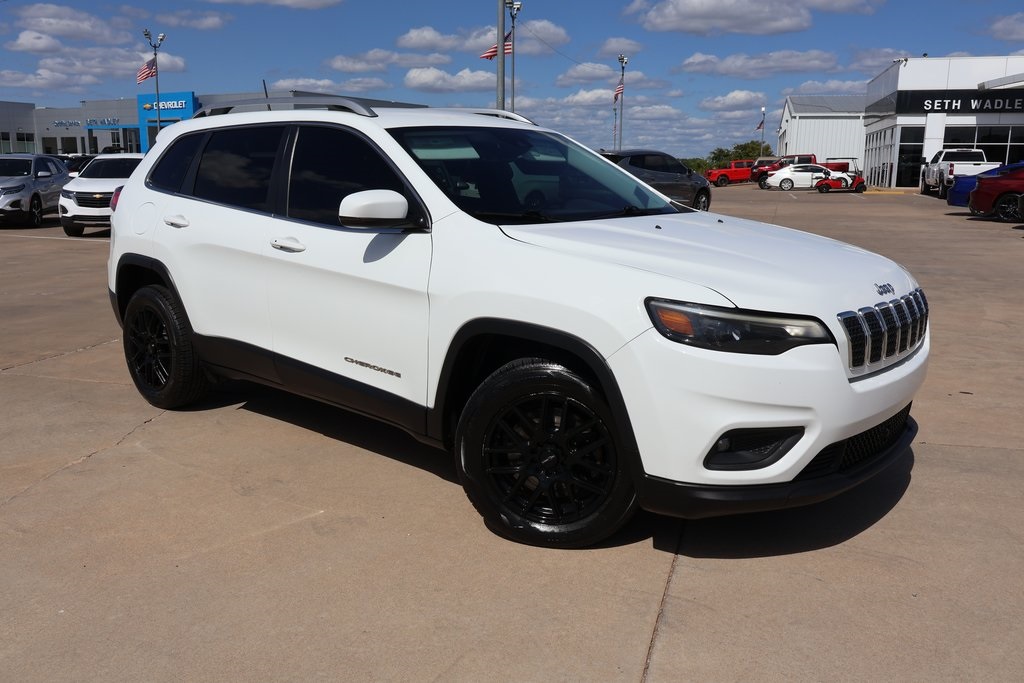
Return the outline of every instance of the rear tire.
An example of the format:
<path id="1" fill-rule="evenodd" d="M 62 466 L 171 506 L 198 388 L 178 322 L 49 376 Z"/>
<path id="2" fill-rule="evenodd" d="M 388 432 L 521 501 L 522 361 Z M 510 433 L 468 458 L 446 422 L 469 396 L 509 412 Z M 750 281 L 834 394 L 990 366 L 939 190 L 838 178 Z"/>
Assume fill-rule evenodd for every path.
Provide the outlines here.
<path id="1" fill-rule="evenodd" d="M 1018 206 L 1018 195 L 1014 194 L 1005 194 L 997 199 L 993 207 L 993 215 L 999 220 L 1005 222 L 1019 222 L 1021 219 Z"/>
<path id="2" fill-rule="evenodd" d="M 827 183 L 823 183 L 817 186 L 817 188 L 818 192 L 823 194 L 829 192 L 831 188 L 830 187 Z"/>
<path id="3" fill-rule="evenodd" d="M 938 188 L 938 198 L 943 200 L 946 198 L 948 189 L 944 181 L 939 183 Z"/>
<path id="4" fill-rule="evenodd" d="M 130 300 L 124 314 L 123 347 L 129 372 L 140 394 L 154 406 L 166 409 L 178 408 L 199 400 L 208 390 L 209 384 L 193 345 L 191 328 L 182 305 L 167 288 L 155 285 L 140 288 Z"/>
<path id="5" fill-rule="evenodd" d="M 794 185 L 793 179 L 785 178 L 779 182 L 779 188 L 784 191 L 789 191 L 793 189 Z"/>
<path id="6" fill-rule="evenodd" d="M 526 544 L 564 548 L 590 546 L 613 534 L 632 516 L 638 504 L 628 469 L 634 450 L 617 431 L 614 418 L 604 398 L 587 381 L 564 366 L 539 358 L 522 358 L 506 364 L 486 378 L 470 397 L 459 420 L 455 440 L 456 467 L 465 492 L 490 529 L 509 539 Z"/>
<path id="7" fill-rule="evenodd" d="M 767 178 L 766 174 L 759 177 L 757 182 L 760 189 L 768 189 Z"/>

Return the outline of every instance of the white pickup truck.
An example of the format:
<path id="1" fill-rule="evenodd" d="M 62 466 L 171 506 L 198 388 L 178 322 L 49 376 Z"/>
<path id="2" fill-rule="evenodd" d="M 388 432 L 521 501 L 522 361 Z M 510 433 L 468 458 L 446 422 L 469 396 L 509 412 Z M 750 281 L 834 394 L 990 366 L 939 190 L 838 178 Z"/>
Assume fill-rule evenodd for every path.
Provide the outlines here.
<path id="1" fill-rule="evenodd" d="M 959 148 L 957 149 L 944 149 L 937 152 L 930 161 L 922 166 L 920 190 L 921 194 L 930 193 L 933 188 L 938 190 L 939 198 L 945 198 L 948 188 L 952 186 L 956 175 L 965 175 L 972 176 L 1001 166 L 998 162 L 987 162 L 984 150 L 979 149 Z"/>

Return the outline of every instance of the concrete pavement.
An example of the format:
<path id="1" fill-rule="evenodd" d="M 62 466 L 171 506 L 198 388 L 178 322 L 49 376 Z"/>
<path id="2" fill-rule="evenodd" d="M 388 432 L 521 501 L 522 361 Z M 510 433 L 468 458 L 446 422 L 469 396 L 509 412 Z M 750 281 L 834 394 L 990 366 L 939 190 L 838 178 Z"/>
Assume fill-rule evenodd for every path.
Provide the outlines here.
<path id="1" fill-rule="evenodd" d="M 915 272 L 930 300 L 933 352 L 929 377 L 913 408 L 921 429 L 911 452 L 877 479 L 839 498 L 809 508 L 687 523 L 643 513 L 604 547 L 579 551 L 553 551 L 515 545 L 488 532 L 458 486 L 449 458 L 388 427 L 319 404 L 246 385 L 228 385 L 198 409 L 176 412 L 156 410 L 138 396 L 125 370 L 105 283 L 106 236 L 66 239 L 54 221 L 40 230 L 0 229 L 0 657 L 0 681 L 721 681 L 782 680 L 1017 681 L 1024 670 L 1024 573 L 1022 485 L 1024 481 L 1024 364 L 1020 361 L 1023 227 L 978 220 L 931 197 L 908 194 L 785 193 L 738 185 L 714 189 L 713 210 L 819 232 L 888 254 Z"/>

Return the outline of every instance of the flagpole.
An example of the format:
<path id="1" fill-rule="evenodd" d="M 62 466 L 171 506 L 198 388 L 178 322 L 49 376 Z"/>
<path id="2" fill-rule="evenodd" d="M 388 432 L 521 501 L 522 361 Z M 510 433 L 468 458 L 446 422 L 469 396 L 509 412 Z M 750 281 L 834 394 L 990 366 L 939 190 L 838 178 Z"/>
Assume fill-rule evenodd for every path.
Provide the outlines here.
<path id="1" fill-rule="evenodd" d="M 624 114 L 624 75 L 625 67 L 628 62 L 628 57 L 621 53 L 618 58 L 621 68 L 620 85 L 623 89 L 619 96 L 619 147 L 622 148 L 624 144 L 623 132 Z"/>
<path id="2" fill-rule="evenodd" d="M 505 67 L 504 40 L 505 31 L 504 27 L 505 21 L 505 0 L 498 0 L 497 33 L 496 39 L 497 51 L 496 57 L 497 61 L 497 78 L 496 109 L 505 110 Z"/>
<path id="3" fill-rule="evenodd" d="M 153 51 L 154 72 L 156 96 L 154 107 L 156 111 L 157 135 L 158 135 L 162 124 L 161 119 L 159 84 L 158 50 L 167 35 L 163 33 L 158 34 L 156 43 L 153 42 L 151 33 L 147 27 L 143 32 L 143 34 Z"/>
<path id="4" fill-rule="evenodd" d="M 516 21 L 517 15 L 522 7 L 522 2 L 518 0 L 504 0 L 506 6 L 509 10 L 511 21 L 511 54 L 512 58 L 511 63 L 511 111 L 515 113 L 515 91 L 516 85 L 515 80 L 516 46 Z M 504 45 L 503 43 L 500 50 L 504 51 Z"/>

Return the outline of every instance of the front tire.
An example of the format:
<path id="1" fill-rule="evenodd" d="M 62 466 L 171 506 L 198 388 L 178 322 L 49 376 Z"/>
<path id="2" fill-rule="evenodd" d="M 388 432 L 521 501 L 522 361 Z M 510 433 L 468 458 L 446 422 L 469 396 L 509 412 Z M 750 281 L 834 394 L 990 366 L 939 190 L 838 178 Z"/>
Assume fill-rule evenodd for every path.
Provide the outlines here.
<path id="1" fill-rule="evenodd" d="M 84 233 L 84 226 L 76 224 L 69 220 L 62 219 L 62 227 L 65 234 L 70 237 L 81 237 Z"/>
<path id="2" fill-rule="evenodd" d="M 151 285 L 139 289 L 130 300 L 124 314 L 123 348 L 130 375 L 138 390 L 148 402 L 159 408 L 173 409 L 198 401 L 206 392 L 209 385 L 192 342 L 192 332 L 182 305 L 169 290 L 161 286 Z"/>
<path id="3" fill-rule="evenodd" d="M 592 545 L 610 536 L 630 518 L 637 504 L 628 464 L 632 451 L 617 430 L 610 409 L 601 394 L 584 379 L 564 366 L 539 358 L 525 358 L 509 362 L 486 378 L 470 397 L 459 420 L 455 441 L 457 470 L 466 494 L 492 530 L 514 541 L 534 545 L 569 548 Z"/>
<path id="4" fill-rule="evenodd" d="M 709 210 L 710 202 L 710 196 L 708 192 L 702 192 L 697 193 L 692 204 L 693 208 L 701 211 L 705 211 Z"/>
<path id="5" fill-rule="evenodd" d="M 43 212 L 42 203 L 40 197 L 36 195 L 33 195 L 30 200 L 28 211 L 26 213 L 25 218 L 31 228 L 41 228 L 43 221 Z"/>
<path id="6" fill-rule="evenodd" d="M 719 187 L 724 187 L 728 185 L 730 181 L 727 175 L 721 175 L 716 181 L 716 185 Z"/>

